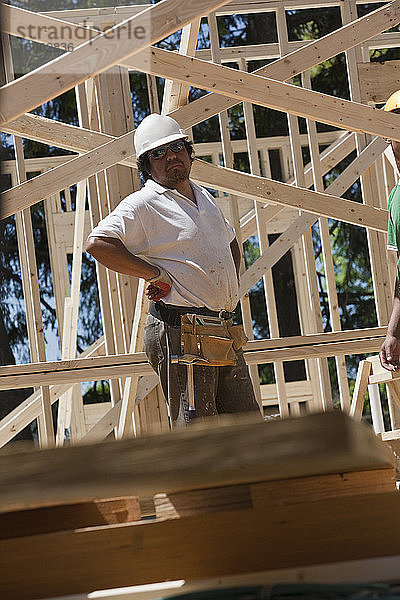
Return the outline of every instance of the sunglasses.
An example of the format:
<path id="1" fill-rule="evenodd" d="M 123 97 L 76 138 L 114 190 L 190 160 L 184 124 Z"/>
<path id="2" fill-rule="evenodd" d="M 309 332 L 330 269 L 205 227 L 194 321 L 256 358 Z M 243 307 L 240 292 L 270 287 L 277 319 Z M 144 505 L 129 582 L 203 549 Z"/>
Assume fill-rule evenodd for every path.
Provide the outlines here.
<path id="1" fill-rule="evenodd" d="M 182 140 L 178 140 L 165 145 L 161 146 L 149 151 L 149 156 L 155 160 L 158 160 L 162 158 L 166 155 L 168 149 L 170 149 L 173 153 L 177 153 L 183 150 L 185 145 Z"/>

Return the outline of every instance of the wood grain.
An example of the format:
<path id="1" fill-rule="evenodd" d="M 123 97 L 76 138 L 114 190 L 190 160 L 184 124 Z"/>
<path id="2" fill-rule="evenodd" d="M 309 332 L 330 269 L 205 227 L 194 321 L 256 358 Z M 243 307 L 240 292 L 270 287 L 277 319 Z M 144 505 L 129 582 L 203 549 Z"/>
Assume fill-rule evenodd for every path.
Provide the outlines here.
<path id="1" fill-rule="evenodd" d="M 145 437 L 88 445 L 0 455 L 0 511 L 14 510 L 49 504 L 72 502 L 127 495 L 138 496 L 260 481 L 357 470 L 391 467 L 392 461 L 390 453 L 366 425 L 354 421 L 340 411 L 309 415 L 305 417 L 272 422 L 258 421 L 229 417 L 207 420 L 196 427 Z"/>
<path id="2" fill-rule="evenodd" d="M 182 579 L 187 581 L 277 569 L 342 561 L 395 556 L 400 553 L 400 498 L 397 492 L 327 499 L 312 503 L 306 502 L 281 507 L 275 506 L 195 516 L 178 519 L 138 524 L 114 525 L 0 541 L 1 569 L 0 594 L 10 600 L 23 600 L 85 592 L 108 588 Z"/>

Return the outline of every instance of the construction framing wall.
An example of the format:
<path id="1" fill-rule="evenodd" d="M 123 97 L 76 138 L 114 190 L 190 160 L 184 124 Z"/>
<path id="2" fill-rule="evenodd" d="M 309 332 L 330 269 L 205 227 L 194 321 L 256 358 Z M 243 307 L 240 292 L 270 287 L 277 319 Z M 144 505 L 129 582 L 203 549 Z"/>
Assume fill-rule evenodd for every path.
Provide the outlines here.
<path id="1" fill-rule="evenodd" d="M 2 89 L 1 130 L 14 136 L 16 160 L 6 162 L 3 169 L 11 175 L 12 188 L 2 194 L 0 218 L 15 214 L 25 300 L 31 364 L 0 367 L 0 389 L 35 387 L 34 393 L 0 423 L 0 445 L 6 444 L 23 428 L 37 418 L 40 446 L 63 445 L 66 429 L 72 442 L 102 440 L 114 430 L 117 438 L 168 429 L 168 413 L 161 389 L 142 351 L 142 335 L 148 306 L 143 282 L 96 266 L 104 335 L 77 357 L 77 335 L 82 256 L 87 232 L 124 197 L 140 186 L 133 149 L 135 117 L 132 106 L 129 73 L 132 69 L 146 74 L 150 110 L 173 115 L 187 131 L 215 114 L 219 116 L 220 142 L 198 143 L 191 175 L 196 182 L 217 191 L 219 204 L 235 228 L 240 244 L 256 234 L 261 256 L 247 269 L 243 261 L 240 285 L 242 318 L 247 335 L 246 357 L 259 402 L 284 417 L 332 408 L 332 392 L 327 359 L 334 356 L 342 410 L 349 411 L 351 403 L 345 355 L 375 354 L 381 345 L 392 306 L 395 259 L 386 252 L 387 197 L 397 177 L 392 152 L 382 137 L 400 141 L 398 116 L 377 109 L 400 85 L 400 61 L 370 63 L 370 51 L 377 48 L 400 48 L 400 0 L 395 0 L 358 19 L 356 0 L 318 2 L 297 0 L 277 1 L 166 0 L 155 5 L 33 13 L 6 4 L 2 14 L 4 62 L 7 83 Z M 366 229 L 379 327 L 342 332 L 328 222 L 329 217 Z M 44 202 L 62 360 L 47 363 L 30 207 L 44 198 Z M 81 45 L 53 61 L 15 80 L 9 35 L 34 39 L 28 24 L 42 28 L 41 43 L 50 43 L 49 30 L 55 27 L 60 45 L 69 43 L 71 30 Z M 216 18 L 222 14 L 275 13 L 277 43 L 220 48 Z M 280 334 L 271 268 L 290 250 L 293 265 L 301 335 L 284 338 Z M 312 42 L 289 41 L 285 11 L 339 6 L 343 27 Z M 342 52 L 345 56 L 351 101 L 311 91 L 310 68 Z M 30 110 L 74 87 L 79 113 L 79 127 L 31 114 Z M 252 104 L 287 112 L 289 136 L 257 138 Z M 324 334 L 317 282 L 311 226 L 319 222 L 332 332 Z M 271 339 L 254 340 L 249 291 L 262 277 Z M 84 406 L 80 382 L 110 378 L 111 402 Z M 72 151 L 76 156 L 24 159 L 23 137 Z M 228 109 L 242 101 L 247 140 L 230 140 Z M 305 360 L 306 380 L 285 381 L 284 361 Z M 179 52 L 169 52 L 153 45 L 183 27 Z M 355 158 L 325 190 L 324 175 L 355 150 Z M 208 19 L 210 50 L 195 50 L 202 16 Z M 257 365 L 273 363 L 275 383 L 260 385 Z M 278 150 L 283 182 L 271 178 L 270 150 Z M 361 177 L 362 205 L 341 197 Z M 233 170 L 236 153 L 247 153 L 250 173 Z M 399 427 L 398 407 L 389 395 L 392 431 Z M 212 92 L 188 103 L 189 85 Z M 274 59 L 256 72 L 248 73 L 249 60 Z M 51 405 L 59 400 L 57 431 L 54 436 Z M 340 130 L 318 133 L 316 121 L 336 126 Z M 165 79 L 164 99 L 158 99 L 156 76 Z M 306 118 L 307 134 L 300 133 L 298 116 Z M 302 148 L 308 146 L 311 162 L 303 165 Z M 302 87 L 291 84 L 292 78 L 301 74 Z M 77 185 L 75 207 L 71 202 L 71 187 Z M 72 271 L 70 277 L 67 258 L 72 253 Z M 269 234 L 281 234 L 270 246 Z M 113 36 L 97 31 L 112 27 Z M 130 30 L 146 35 L 127 36 Z"/>

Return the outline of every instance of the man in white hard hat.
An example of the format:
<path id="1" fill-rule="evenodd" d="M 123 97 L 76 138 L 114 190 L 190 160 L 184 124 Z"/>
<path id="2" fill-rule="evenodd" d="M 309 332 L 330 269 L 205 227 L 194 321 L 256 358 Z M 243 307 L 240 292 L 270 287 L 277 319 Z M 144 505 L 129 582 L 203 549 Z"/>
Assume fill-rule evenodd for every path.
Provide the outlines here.
<path id="1" fill-rule="evenodd" d="M 168 116 L 152 114 L 144 119 L 137 128 L 134 139 L 138 168 L 145 182 L 144 187 L 123 200 L 114 211 L 96 226 L 87 240 L 87 250 L 97 260 L 110 269 L 136 277 L 143 278 L 149 283 L 145 293 L 152 302 L 145 329 L 144 346 L 149 361 L 160 377 L 162 387 L 169 406 L 172 426 L 182 426 L 190 421 L 187 369 L 185 365 L 172 363 L 171 356 L 181 354 L 180 321 L 182 314 L 230 317 L 238 302 L 238 273 L 240 258 L 240 251 L 233 231 L 209 192 L 188 179 L 194 155 L 192 144 L 177 122 Z M 241 351 L 236 353 L 237 364 L 233 366 L 213 367 L 194 366 L 196 416 L 204 417 L 224 413 L 260 411 Z"/>
<path id="2" fill-rule="evenodd" d="M 397 267 L 397 274 L 392 314 L 389 323 L 386 337 L 379 354 L 382 366 L 388 370 L 393 371 L 398 370 L 400 366 L 399 362 L 400 346 L 400 260 L 398 260 Z M 388 204 L 389 217 L 388 222 L 387 249 L 396 251 L 398 258 L 400 247 L 400 181 L 398 180 L 389 197 Z M 385 105 L 384 110 L 400 115 L 400 89 L 390 96 Z M 387 140 L 391 144 L 398 173 L 400 177 L 400 142 Z"/>

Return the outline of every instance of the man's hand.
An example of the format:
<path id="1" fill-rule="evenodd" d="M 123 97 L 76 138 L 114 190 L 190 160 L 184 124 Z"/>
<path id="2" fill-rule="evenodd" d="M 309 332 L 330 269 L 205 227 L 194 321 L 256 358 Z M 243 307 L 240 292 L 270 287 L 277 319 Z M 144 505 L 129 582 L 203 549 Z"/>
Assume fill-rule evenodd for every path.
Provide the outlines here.
<path id="1" fill-rule="evenodd" d="M 158 267 L 160 271 L 159 275 L 150 280 L 147 288 L 145 293 L 148 298 L 153 301 L 157 301 L 166 296 L 170 291 L 173 283 L 171 278 L 167 272 L 159 267 Z"/>
<path id="2" fill-rule="evenodd" d="M 387 335 L 379 353 L 379 356 L 382 367 L 390 371 L 397 371 L 399 368 L 400 340 L 392 335 Z"/>

